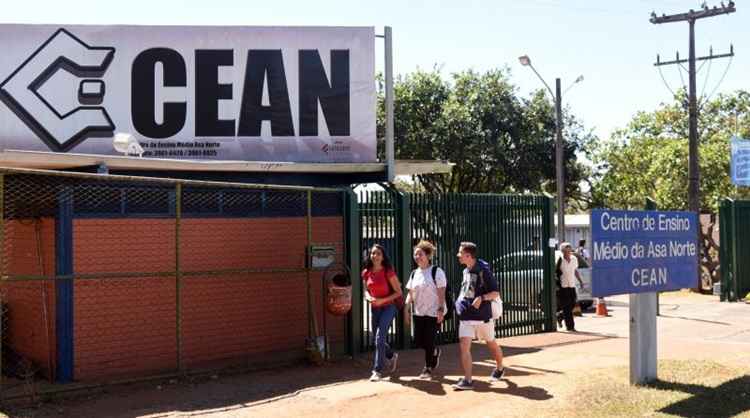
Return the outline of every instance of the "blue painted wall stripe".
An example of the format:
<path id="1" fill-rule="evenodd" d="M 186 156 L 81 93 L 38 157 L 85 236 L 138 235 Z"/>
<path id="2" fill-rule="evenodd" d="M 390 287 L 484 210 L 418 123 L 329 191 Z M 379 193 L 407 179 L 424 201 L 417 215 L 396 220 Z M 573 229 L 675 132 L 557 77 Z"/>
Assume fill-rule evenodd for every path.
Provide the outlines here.
<path id="1" fill-rule="evenodd" d="M 72 382 L 73 376 L 73 279 L 56 280 L 56 319 L 57 351 L 56 380 L 61 383 Z M 56 245 L 56 275 L 73 274 L 73 200 L 71 190 L 67 189 L 62 191 L 58 197 L 58 209 L 55 229 Z"/>

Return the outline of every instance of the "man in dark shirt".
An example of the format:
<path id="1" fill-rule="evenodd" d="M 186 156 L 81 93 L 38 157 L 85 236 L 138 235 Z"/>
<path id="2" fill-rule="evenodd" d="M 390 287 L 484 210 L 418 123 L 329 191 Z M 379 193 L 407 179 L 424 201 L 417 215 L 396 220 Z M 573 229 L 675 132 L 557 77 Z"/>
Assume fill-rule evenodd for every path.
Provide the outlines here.
<path id="1" fill-rule="evenodd" d="M 474 337 L 484 340 L 497 365 L 490 376 L 490 381 L 499 381 L 504 374 L 502 349 L 495 342 L 494 320 L 492 320 L 492 312 L 491 301 L 499 297 L 498 283 L 491 271 L 487 262 L 476 257 L 477 249 L 476 244 L 469 242 L 462 242 L 457 255 L 460 263 L 465 265 L 461 290 L 455 303 L 456 311 L 460 321 L 459 332 L 461 361 L 465 376 L 452 386 L 457 390 L 473 390 L 471 344 Z"/>

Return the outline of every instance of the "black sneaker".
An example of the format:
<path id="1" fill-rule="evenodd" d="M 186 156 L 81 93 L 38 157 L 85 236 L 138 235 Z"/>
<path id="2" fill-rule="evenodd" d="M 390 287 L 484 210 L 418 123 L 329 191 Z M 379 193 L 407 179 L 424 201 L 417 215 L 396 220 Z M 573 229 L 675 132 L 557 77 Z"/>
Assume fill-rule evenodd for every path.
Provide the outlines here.
<path id="1" fill-rule="evenodd" d="M 474 389 L 473 385 L 473 381 L 468 381 L 464 378 L 460 378 L 452 387 L 456 390 L 472 390 Z"/>
<path id="2" fill-rule="evenodd" d="M 495 382 L 500 381 L 504 376 L 505 371 L 504 367 L 499 369 L 495 368 L 491 374 L 490 377 L 490 381 Z"/>
<path id="3" fill-rule="evenodd" d="M 436 347 L 435 350 L 434 359 L 433 364 L 434 362 L 433 370 L 437 368 L 439 364 L 441 353 L 441 349 Z"/>
<path id="4" fill-rule="evenodd" d="M 430 368 L 426 367 L 425 367 L 419 376 L 420 379 L 428 380 L 432 379 L 432 372 Z"/>

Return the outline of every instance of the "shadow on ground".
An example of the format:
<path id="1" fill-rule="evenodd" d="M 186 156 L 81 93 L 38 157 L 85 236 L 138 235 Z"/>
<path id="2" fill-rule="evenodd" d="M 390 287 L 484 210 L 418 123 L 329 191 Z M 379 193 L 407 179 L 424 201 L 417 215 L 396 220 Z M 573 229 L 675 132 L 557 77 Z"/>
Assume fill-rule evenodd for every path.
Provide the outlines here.
<path id="1" fill-rule="evenodd" d="M 750 410 L 750 376 L 746 375 L 725 382 L 716 387 L 709 387 L 700 385 L 666 382 L 658 380 L 647 385 L 660 390 L 679 391 L 691 394 L 692 396 L 669 405 L 658 411 L 662 413 L 685 417 L 712 416 L 734 416 Z"/>
<path id="2" fill-rule="evenodd" d="M 238 374 L 206 375 L 107 387 L 71 394 L 32 408 L 12 408 L 10 416 L 26 416 L 35 418 L 104 416 L 119 418 L 129 418 L 141 416 L 162 417 L 184 414 L 199 415 L 213 412 L 238 410 L 289 398 L 319 388 L 353 383 L 359 381 L 366 384 L 370 373 L 372 353 L 355 359 L 342 360 L 319 367 L 302 364 L 269 370 Z M 423 351 L 418 349 L 401 351 L 397 373 L 392 376 L 391 382 L 415 389 L 433 396 L 442 396 L 453 389 L 449 387 L 462 373 L 459 361 L 458 344 L 444 345 L 436 381 L 425 381 L 415 378 L 421 371 L 424 359 Z M 518 376 L 558 374 L 562 372 L 517 364 L 509 368 L 503 381 L 490 384 L 486 382 L 494 364 L 483 344 L 478 343 L 473 346 L 475 385 L 475 391 L 503 394 L 535 400 L 548 400 L 553 396 L 544 388 L 533 386 L 520 386 L 512 380 Z M 610 338 L 602 335 L 580 333 L 574 339 L 536 347 L 503 346 L 505 358 L 542 351 L 546 348 Z"/>

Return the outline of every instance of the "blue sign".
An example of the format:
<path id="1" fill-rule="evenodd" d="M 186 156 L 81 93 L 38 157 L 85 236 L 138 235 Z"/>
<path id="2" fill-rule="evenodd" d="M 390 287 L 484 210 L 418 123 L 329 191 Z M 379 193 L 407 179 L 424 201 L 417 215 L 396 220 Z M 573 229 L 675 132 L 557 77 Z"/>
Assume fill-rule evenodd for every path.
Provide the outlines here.
<path id="1" fill-rule="evenodd" d="M 735 136 L 731 140 L 731 180 L 733 184 L 740 186 L 750 186 L 750 140 L 746 140 Z"/>
<path id="2" fill-rule="evenodd" d="M 592 295 L 598 297 L 621 294 L 653 292 L 695 287 L 698 282 L 698 218 L 694 212 L 653 211 L 593 210 L 591 214 L 592 240 Z"/>

